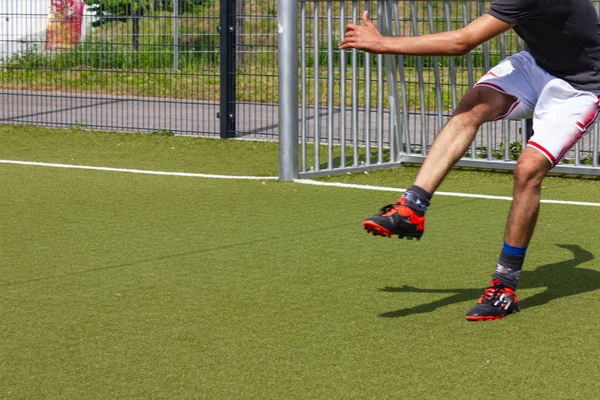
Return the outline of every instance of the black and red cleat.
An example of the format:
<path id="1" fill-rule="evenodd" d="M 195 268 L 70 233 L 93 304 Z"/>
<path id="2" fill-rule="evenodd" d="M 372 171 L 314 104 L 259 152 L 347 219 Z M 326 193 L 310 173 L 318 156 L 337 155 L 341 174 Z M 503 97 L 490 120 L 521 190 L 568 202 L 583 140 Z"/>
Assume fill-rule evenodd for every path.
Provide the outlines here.
<path id="1" fill-rule="evenodd" d="M 493 279 L 489 287 L 486 289 L 476 305 L 467 312 L 466 319 L 470 321 L 475 321 L 498 320 L 505 316 L 519 311 L 519 299 L 514 290 L 505 286 L 497 279 Z"/>
<path id="2" fill-rule="evenodd" d="M 406 205 L 406 199 L 402 197 L 394 204 L 388 205 L 382 208 L 379 214 L 366 219 L 362 222 L 365 229 L 370 233 L 377 236 L 385 236 L 390 237 L 397 234 L 399 238 L 415 239 L 419 240 L 423 234 L 425 221 L 425 217 L 424 213 L 419 214 L 412 208 Z"/>

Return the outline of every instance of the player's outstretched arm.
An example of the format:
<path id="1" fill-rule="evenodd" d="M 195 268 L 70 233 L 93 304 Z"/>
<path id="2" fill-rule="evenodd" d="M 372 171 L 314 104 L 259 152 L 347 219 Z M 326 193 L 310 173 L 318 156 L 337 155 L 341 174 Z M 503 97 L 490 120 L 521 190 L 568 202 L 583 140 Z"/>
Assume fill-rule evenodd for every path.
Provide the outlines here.
<path id="1" fill-rule="evenodd" d="M 357 49 L 372 53 L 415 55 L 464 55 L 479 45 L 512 28 L 514 24 L 504 22 L 488 14 L 482 16 L 473 21 L 467 26 L 457 30 L 412 37 L 385 37 L 380 34 L 374 24 L 368 17 L 368 13 L 366 10 L 362 15 L 362 25 L 347 24 L 345 32 L 345 36 L 339 45 L 339 49 Z"/>

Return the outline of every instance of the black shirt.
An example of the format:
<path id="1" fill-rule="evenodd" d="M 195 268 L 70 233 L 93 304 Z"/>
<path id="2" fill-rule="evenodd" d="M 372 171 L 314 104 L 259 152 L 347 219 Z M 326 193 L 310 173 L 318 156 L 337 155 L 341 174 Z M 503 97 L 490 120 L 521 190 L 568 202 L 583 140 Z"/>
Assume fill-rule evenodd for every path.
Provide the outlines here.
<path id="1" fill-rule="evenodd" d="M 596 10 L 590 0 L 497 0 L 491 6 L 489 14 L 505 22 L 515 24 L 514 30 L 526 43 L 529 51 L 539 66 L 551 74 L 566 81 L 577 89 L 595 91 L 600 91 L 600 27 Z"/>

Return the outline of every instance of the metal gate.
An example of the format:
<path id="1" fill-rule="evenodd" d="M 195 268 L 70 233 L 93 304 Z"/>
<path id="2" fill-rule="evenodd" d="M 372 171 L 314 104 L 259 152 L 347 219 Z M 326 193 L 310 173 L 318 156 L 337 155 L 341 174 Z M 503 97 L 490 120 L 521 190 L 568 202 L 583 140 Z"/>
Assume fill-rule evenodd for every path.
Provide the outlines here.
<path id="1" fill-rule="evenodd" d="M 461 97 L 477 80 L 502 59 L 523 49 L 524 43 L 511 31 L 480 46 L 464 57 L 428 57 L 373 55 L 355 50 L 345 51 L 337 49 L 347 23 L 358 23 L 363 10 L 367 10 L 382 34 L 400 36 L 419 35 L 461 28 L 488 10 L 492 1 L 333 1 L 301 0 L 288 2 L 280 0 L 280 49 L 299 49 L 297 64 L 282 63 L 281 77 L 290 81 L 281 86 L 301 88 L 294 93 L 282 93 L 282 135 L 298 138 L 298 142 L 282 138 L 281 178 L 309 177 L 393 167 L 406 163 L 421 163 L 427 154 L 437 133 L 448 120 Z M 501 121 L 484 125 L 458 165 L 494 169 L 513 169 L 528 137 L 528 121 Z M 599 175 L 598 160 L 598 124 L 566 156 L 554 172 Z M 293 103 L 297 109 L 299 125 L 288 124 L 287 120 L 294 120 L 293 109 L 287 102 Z M 295 14 L 296 21 L 289 20 L 284 14 Z"/>

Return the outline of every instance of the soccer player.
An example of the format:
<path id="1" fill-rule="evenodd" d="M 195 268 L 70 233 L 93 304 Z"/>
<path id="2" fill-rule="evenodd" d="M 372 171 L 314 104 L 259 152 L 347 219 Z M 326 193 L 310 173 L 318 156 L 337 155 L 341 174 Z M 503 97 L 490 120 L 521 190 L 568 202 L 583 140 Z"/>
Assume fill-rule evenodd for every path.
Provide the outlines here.
<path id="1" fill-rule="evenodd" d="M 466 314 L 467 320 L 496 320 L 519 310 L 519 300 L 515 292 L 529 243 L 537 221 L 542 179 L 595 122 L 600 109 L 600 34 L 598 16 L 591 0 L 498 0 L 493 2 L 489 11 L 462 29 L 414 37 L 383 37 L 364 11 L 361 25 L 348 24 L 339 49 L 357 49 L 373 53 L 413 55 L 464 55 L 477 46 L 511 29 L 525 41 L 528 50 L 509 56 L 488 72 L 465 94 L 449 121 L 437 136 L 412 185 L 395 203 L 384 207 L 379 214 L 363 221 L 364 228 L 374 235 L 403 237 L 420 239 L 424 231 L 425 215 L 432 196 L 450 169 L 465 153 L 482 123 L 495 120 L 533 118 L 533 134 L 519 158 L 514 173 L 513 199 L 506 224 L 503 244 L 491 283 L 475 305 Z"/>

